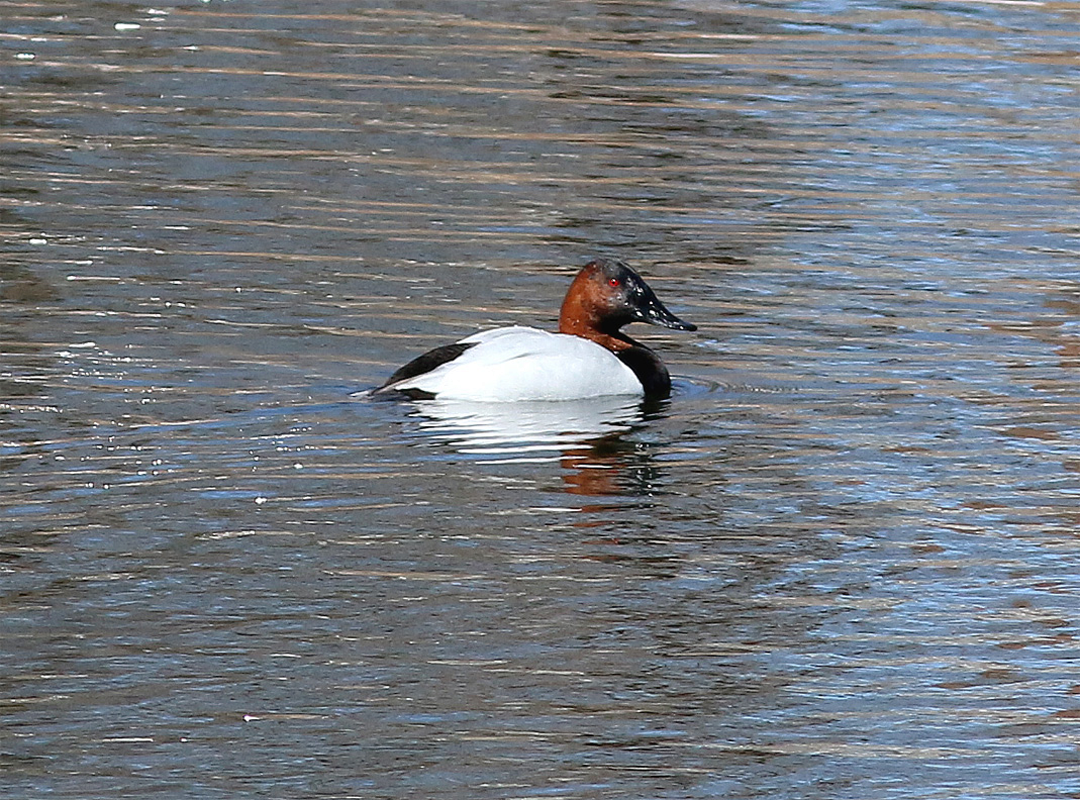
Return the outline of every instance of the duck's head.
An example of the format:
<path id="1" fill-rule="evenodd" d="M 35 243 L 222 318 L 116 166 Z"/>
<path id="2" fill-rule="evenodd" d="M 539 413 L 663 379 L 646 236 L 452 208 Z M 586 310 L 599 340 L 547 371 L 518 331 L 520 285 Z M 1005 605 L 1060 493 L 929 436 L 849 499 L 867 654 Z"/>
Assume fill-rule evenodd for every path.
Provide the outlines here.
<path id="1" fill-rule="evenodd" d="M 632 322 L 639 321 L 678 330 L 695 331 L 696 326 L 678 318 L 667 309 L 641 277 L 624 262 L 614 259 L 595 259 L 587 264 L 576 276 L 565 297 L 560 314 L 560 332 L 593 338 L 598 334 L 609 336 L 616 334 L 621 327 Z"/>

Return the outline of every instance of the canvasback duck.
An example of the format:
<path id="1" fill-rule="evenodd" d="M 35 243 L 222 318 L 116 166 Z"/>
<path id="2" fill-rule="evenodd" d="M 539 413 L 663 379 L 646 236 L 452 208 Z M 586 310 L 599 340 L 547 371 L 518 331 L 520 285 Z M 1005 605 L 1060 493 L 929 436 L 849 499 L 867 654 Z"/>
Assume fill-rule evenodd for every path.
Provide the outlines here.
<path id="1" fill-rule="evenodd" d="M 697 328 L 669 312 L 642 278 L 622 260 L 596 259 L 586 265 L 573 280 L 561 307 L 558 334 L 520 325 L 475 333 L 455 343 L 432 349 L 397 370 L 374 394 L 396 394 L 413 399 L 440 399 L 482 402 L 553 401 L 617 395 L 635 395 L 661 399 L 671 392 L 670 376 L 659 355 L 619 330 L 628 323 L 639 321 L 692 332 Z"/>

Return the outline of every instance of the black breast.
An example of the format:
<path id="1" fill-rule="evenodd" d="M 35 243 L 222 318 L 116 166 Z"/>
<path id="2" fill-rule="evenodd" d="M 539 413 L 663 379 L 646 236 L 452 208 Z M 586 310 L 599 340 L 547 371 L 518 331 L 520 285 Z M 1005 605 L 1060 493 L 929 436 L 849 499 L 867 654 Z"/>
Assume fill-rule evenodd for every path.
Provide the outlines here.
<path id="1" fill-rule="evenodd" d="M 646 397 L 651 398 L 665 398 L 670 394 L 671 384 L 669 373 L 662 361 L 651 349 L 636 343 L 633 347 L 616 352 L 615 355 L 632 370 L 642 384 Z"/>

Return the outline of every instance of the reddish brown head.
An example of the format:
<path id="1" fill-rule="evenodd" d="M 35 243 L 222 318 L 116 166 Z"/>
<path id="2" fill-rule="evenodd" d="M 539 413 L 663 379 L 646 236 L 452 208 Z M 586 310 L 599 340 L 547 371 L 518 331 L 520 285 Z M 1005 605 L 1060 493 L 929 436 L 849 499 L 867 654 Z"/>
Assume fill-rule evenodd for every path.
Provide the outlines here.
<path id="1" fill-rule="evenodd" d="M 694 331 L 696 326 L 681 320 L 667 310 L 640 276 L 622 261 L 611 259 L 596 259 L 587 264 L 577 275 L 569 288 L 561 308 L 559 324 L 560 333 L 575 335 L 592 340 L 615 352 L 634 346 L 633 342 L 619 333 L 621 327 L 631 322 L 639 321 L 679 330 Z"/>

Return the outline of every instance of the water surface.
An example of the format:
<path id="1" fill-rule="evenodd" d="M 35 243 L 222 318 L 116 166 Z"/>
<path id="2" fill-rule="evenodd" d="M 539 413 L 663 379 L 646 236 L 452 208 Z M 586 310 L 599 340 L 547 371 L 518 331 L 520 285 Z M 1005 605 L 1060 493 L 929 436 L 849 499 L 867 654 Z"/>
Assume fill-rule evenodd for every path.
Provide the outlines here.
<path id="1" fill-rule="evenodd" d="M 1063 2 L 767 2 L 358 4 L 10 2 L 0 1 L 3 89 L 0 138 L 0 524 L 4 795 L 23 797 L 466 797 L 1045 798 L 1080 794 L 1077 657 L 1080 295 L 1077 5 Z M 677 380 L 670 401 L 567 411 L 567 427 L 542 409 L 483 410 L 376 402 L 354 397 L 421 351 L 486 325 L 552 325 L 571 274 L 595 254 L 628 259 L 696 333 L 632 329 L 663 354 Z"/>

